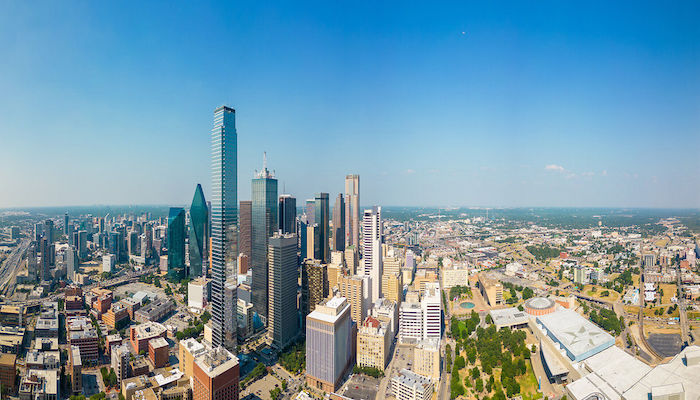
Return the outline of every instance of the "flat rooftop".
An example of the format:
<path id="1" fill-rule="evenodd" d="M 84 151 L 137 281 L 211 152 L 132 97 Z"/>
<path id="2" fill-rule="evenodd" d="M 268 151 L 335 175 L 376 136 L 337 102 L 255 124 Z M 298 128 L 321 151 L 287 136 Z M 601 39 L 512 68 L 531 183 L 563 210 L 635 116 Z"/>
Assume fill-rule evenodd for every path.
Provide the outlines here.
<path id="1" fill-rule="evenodd" d="M 563 309 L 555 312 L 537 317 L 537 322 L 543 326 L 548 332 L 548 336 L 553 339 L 566 349 L 567 354 L 572 361 L 580 361 L 597 353 L 613 345 L 615 340 L 612 336 L 590 321 L 573 311 Z"/>
<path id="2" fill-rule="evenodd" d="M 489 312 L 493 320 L 494 324 L 498 327 L 511 326 L 518 325 L 527 324 L 529 320 L 528 314 L 523 311 L 521 311 L 514 307 L 509 308 L 495 310 L 492 310 Z"/>

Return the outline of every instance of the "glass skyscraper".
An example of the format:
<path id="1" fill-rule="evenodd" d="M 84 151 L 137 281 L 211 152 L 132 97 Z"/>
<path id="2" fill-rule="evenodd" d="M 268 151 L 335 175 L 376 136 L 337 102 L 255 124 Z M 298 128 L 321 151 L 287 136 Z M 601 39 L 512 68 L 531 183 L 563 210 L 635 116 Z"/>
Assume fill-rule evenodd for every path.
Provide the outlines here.
<path id="1" fill-rule="evenodd" d="M 200 183 L 196 188 L 190 210 L 189 241 L 189 254 L 190 264 L 189 277 L 195 278 L 203 275 L 203 265 L 206 265 L 206 255 L 208 243 L 207 235 L 208 231 L 209 210 Z"/>
<path id="2" fill-rule="evenodd" d="M 168 266 L 167 271 L 168 279 L 178 282 L 185 277 L 185 212 L 183 208 L 170 208 L 169 212 L 167 230 Z"/>
<path id="3" fill-rule="evenodd" d="M 237 134 L 235 126 L 235 109 L 225 106 L 221 106 L 214 110 L 214 126 L 211 132 L 212 160 L 211 234 L 212 290 L 212 340 L 214 346 L 225 345 L 224 314 L 226 312 L 224 302 L 224 285 L 226 281 L 226 270 L 228 264 L 234 271 L 238 250 L 237 207 L 238 203 L 237 194 Z"/>
<path id="4" fill-rule="evenodd" d="M 250 265 L 252 269 L 252 296 L 253 310 L 258 313 L 263 321 L 267 320 L 268 289 L 268 260 L 267 255 L 269 238 L 278 230 L 278 182 L 267 168 L 265 161 L 263 168 L 252 181 L 252 255 Z"/>
<path id="5" fill-rule="evenodd" d="M 315 198 L 315 207 L 314 205 L 315 216 L 314 220 L 318 227 L 319 259 L 324 263 L 329 263 L 330 259 L 329 240 L 330 236 L 329 225 L 329 193 L 318 193 Z"/>
<path id="6" fill-rule="evenodd" d="M 279 196 L 279 229 L 284 233 L 296 233 L 296 199 L 292 195 L 284 194 Z"/>

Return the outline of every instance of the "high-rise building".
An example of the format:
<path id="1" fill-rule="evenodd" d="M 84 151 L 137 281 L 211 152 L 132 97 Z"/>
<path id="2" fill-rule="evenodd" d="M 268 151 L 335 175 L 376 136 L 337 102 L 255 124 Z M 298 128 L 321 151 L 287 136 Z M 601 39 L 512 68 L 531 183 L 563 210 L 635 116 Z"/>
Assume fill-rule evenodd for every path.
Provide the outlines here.
<path id="1" fill-rule="evenodd" d="M 350 317 L 350 306 L 344 297 L 333 297 L 324 304 L 317 305 L 315 310 L 306 317 L 306 383 L 310 386 L 328 392 L 335 392 L 339 387 L 345 371 L 350 367 L 354 350 L 352 321 Z"/>
<path id="2" fill-rule="evenodd" d="M 305 210 L 306 220 L 307 224 L 312 225 L 316 222 L 315 219 L 315 199 L 307 199 L 306 202 Z"/>
<path id="3" fill-rule="evenodd" d="M 279 230 L 283 233 L 296 233 L 296 198 L 288 194 L 284 194 L 279 196 Z"/>
<path id="4" fill-rule="evenodd" d="M 168 278 L 178 282 L 185 277 L 185 212 L 183 208 L 176 208 L 174 207 L 169 210 L 167 232 L 168 262 Z"/>
<path id="5" fill-rule="evenodd" d="M 78 259 L 77 252 L 73 246 L 68 246 L 65 251 L 65 262 L 68 280 L 74 281 L 76 272 L 78 265 Z"/>
<path id="6" fill-rule="evenodd" d="M 302 252 L 302 258 L 320 259 L 321 251 L 320 253 L 319 233 L 319 229 L 317 224 L 306 225 L 306 236 L 305 234 L 306 241 L 305 248 L 305 252 Z"/>
<path id="7" fill-rule="evenodd" d="M 442 331 L 440 290 L 438 282 L 426 283 L 426 289 L 420 293 L 420 300 L 409 299 L 407 295 L 407 301 L 400 305 L 399 324 L 399 339 L 403 342 L 410 341 L 414 342 L 427 339 L 440 339 Z"/>
<path id="8" fill-rule="evenodd" d="M 382 297 L 381 290 L 382 286 L 381 282 L 381 278 L 383 274 L 382 235 L 381 207 L 374 206 L 373 208 L 364 211 L 363 220 L 363 257 L 362 261 L 363 267 L 363 275 L 370 276 L 372 283 L 372 302 L 374 303 L 378 298 Z"/>
<path id="9" fill-rule="evenodd" d="M 333 219 L 332 217 L 333 225 L 333 251 L 344 251 L 345 247 L 345 202 L 342 194 L 338 194 L 333 210 Z"/>
<path id="10" fill-rule="evenodd" d="M 399 271 L 394 273 L 384 274 L 382 278 L 382 288 L 383 296 L 387 299 L 395 302 L 398 304 L 400 304 L 402 300 L 403 288 L 402 275 Z"/>
<path id="11" fill-rule="evenodd" d="M 44 221 L 44 235 L 47 239 L 49 245 L 53 243 L 54 229 L 54 224 L 52 220 L 48 219 Z"/>
<path id="12" fill-rule="evenodd" d="M 77 232 L 77 242 L 75 245 L 78 252 L 79 257 L 81 260 L 86 258 L 87 256 L 87 231 L 83 230 L 81 230 Z"/>
<path id="13" fill-rule="evenodd" d="M 239 249 L 240 253 L 246 255 L 250 261 L 252 254 L 252 201 L 248 200 L 240 201 L 239 216 L 239 227 L 240 231 L 239 236 Z"/>
<path id="14" fill-rule="evenodd" d="M 138 249 L 139 243 L 138 231 L 132 229 L 128 232 L 127 236 L 127 240 L 128 254 L 131 255 L 138 255 L 139 253 Z"/>
<path id="15" fill-rule="evenodd" d="M 302 318 L 312 312 L 319 303 L 328 296 L 328 285 L 326 265 L 319 262 L 319 260 L 307 259 L 303 261 L 302 269 L 301 298 Z"/>
<path id="16" fill-rule="evenodd" d="M 357 325 L 361 324 L 364 319 L 367 310 L 364 295 L 364 287 L 366 279 L 362 279 L 365 277 L 355 276 L 340 276 L 338 279 L 338 287 L 340 295 L 346 298 L 351 307 L 351 318 Z"/>
<path id="17" fill-rule="evenodd" d="M 268 278 L 269 286 L 268 309 L 268 334 L 273 345 L 280 349 L 284 349 L 298 334 L 298 315 L 296 307 L 297 291 L 297 259 L 297 240 L 295 234 L 276 234 L 269 239 L 268 264 L 269 273 Z"/>
<path id="18" fill-rule="evenodd" d="M 278 229 L 278 186 L 278 182 L 267 168 L 265 155 L 262 169 L 252 181 L 252 255 L 251 259 L 252 277 L 252 301 L 254 309 L 265 323 L 267 318 L 268 294 L 268 267 L 267 262 L 268 240 Z"/>
<path id="19" fill-rule="evenodd" d="M 233 277 L 224 283 L 224 293 L 223 297 L 224 301 L 224 317 L 223 321 L 224 331 L 224 340 L 223 345 L 227 348 L 234 349 L 237 344 L 237 302 L 238 298 L 237 293 L 237 281 L 235 277 Z"/>
<path id="20" fill-rule="evenodd" d="M 49 242 L 46 237 L 42 237 L 40 241 L 41 260 L 40 275 L 40 279 L 43 281 L 51 281 L 50 268 L 50 251 L 51 247 Z"/>
<path id="21" fill-rule="evenodd" d="M 346 247 L 344 254 L 345 262 L 350 274 L 353 275 L 359 273 L 358 269 L 359 265 L 359 257 L 356 245 L 351 245 Z"/>
<path id="22" fill-rule="evenodd" d="M 238 236 L 237 219 L 238 215 L 237 182 L 237 134 L 235 126 L 235 109 L 224 106 L 220 106 L 214 112 L 214 126 L 211 132 L 212 156 L 211 236 L 212 302 L 212 343 L 216 346 L 222 345 L 224 341 L 224 285 L 226 281 L 226 272 L 227 266 L 231 266 L 235 271 L 235 264 L 238 254 Z"/>
<path id="23" fill-rule="evenodd" d="M 356 361 L 358 366 L 365 367 L 372 367 L 383 371 L 389 359 L 391 344 L 393 338 L 390 337 L 390 331 L 386 323 L 382 323 L 377 319 L 369 315 L 363 322 L 357 334 L 357 356 Z"/>
<path id="24" fill-rule="evenodd" d="M 427 339 L 417 343 L 414 349 L 413 355 L 414 355 L 413 371 L 421 375 L 431 378 L 434 382 L 438 382 L 440 379 L 441 366 L 440 357 L 440 343 L 439 339 Z"/>
<path id="25" fill-rule="evenodd" d="M 237 357 L 222 347 L 217 347 L 205 351 L 194 360 L 193 365 L 193 394 L 192 398 L 196 400 L 238 400 L 239 396 L 239 362 Z"/>
<path id="26" fill-rule="evenodd" d="M 391 390 L 397 400 L 427 400 L 431 398 L 434 392 L 434 385 L 430 378 L 413 372 L 406 369 L 401 369 L 398 374 L 391 379 Z"/>
<path id="27" fill-rule="evenodd" d="M 64 215 L 64 219 L 63 230 L 65 235 L 68 235 L 70 231 L 69 230 L 69 217 L 68 213 L 65 213 Z"/>
<path id="28" fill-rule="evenodd" d="M 345 179 L 345 224 L 346 246 L 354 245 L 358 249 L 360 245 L 359 240 L 359 233 L 360 225 L 359 221 L 360 215 L 360 199 L 360 188 L 359 175 L 354 174 L 350 175 L 347 175 Z"/>
<path id="29" fill-rule="evenodd" d="M 198 184 L 190 207 L 189 235 L 189 255 L 190 267 L 188 275 L 192 278 L 201 277 L 206 270 L 205 266 L 208 260 L 207 252 L 208 236 L 209 210 L 200 184 Z"/>
<path id="30" fill-rule="evenodd" d="M 319 193 L 316 195 L 314 208 L 315 214 L 315 222 L 318 226 L 318 235 L 320 256 L 317 259 L 321 260 L 324 264 L 330 262 L 330 251 L 329 242 L 330 238 L 329 215 L 329 197 L 328 193 Z"/>

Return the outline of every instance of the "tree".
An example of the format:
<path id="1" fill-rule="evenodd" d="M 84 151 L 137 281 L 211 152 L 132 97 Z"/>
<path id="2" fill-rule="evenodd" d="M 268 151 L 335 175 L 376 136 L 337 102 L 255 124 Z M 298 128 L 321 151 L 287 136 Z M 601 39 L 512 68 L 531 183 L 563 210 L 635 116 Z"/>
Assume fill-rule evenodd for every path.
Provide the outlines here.
<path id="1" fill-rule="evenodd" d="M 475 388 L 478 393 L 482 392 L 484 388 L 483 381 L 481 378 L 477 378 L 475 384 Z"/>

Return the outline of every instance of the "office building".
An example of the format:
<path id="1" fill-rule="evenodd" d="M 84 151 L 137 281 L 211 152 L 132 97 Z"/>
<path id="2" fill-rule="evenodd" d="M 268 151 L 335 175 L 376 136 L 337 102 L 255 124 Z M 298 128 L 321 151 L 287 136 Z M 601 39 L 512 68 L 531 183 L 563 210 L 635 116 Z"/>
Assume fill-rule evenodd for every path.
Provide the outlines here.
<path id="1" fill-rule="evenodd" d="M 168 330 L 162 325 L 156 322 L 148 322 L 144 322 L 139 325 L 135 325 L 131 326 L 129 332 L 130 342 L 134 352 L 137 354 L 148 351 L 148 342 L 153 339 L 160 337 L 165 338 Z"/>
<path id="2" fill-rule="evenodd" d="M 69 217 L 68 213 L 66 213 L 64 214 L 63 227 L 63 232 L 65 235 L 69 235 L 70 232 L 69 227 Z"/>
<path id="3" fill-rule="evenodd" d="M 224 294 L 223 298 L 224 306 L 224 317 L 223 324 L 225 332 L 223 346 L 228 349 L 235 349 L 237 342 L 237 324 L 238 320 L 237 315 L 237 302 L 238 298 L 237 294 L 238 290 L 237 284 L 237 280 L 234 278 L 226 281 L 224 285 Z"/>
<path id="4" fill-rule="evenodd" d="M 69 350 L 69 364 L 68 371 L 71 377 L 71 384 L 72 394 L 80 394 L 82 391 L 82 363 L 80 353 L 80 349 L 76 346 L 71 346 Z"/>
<path id="5" fill-rule="evenodd" d="M 328 193 L 319 193 L 316 195 L 314 208 L 315 216 L 314 220 L 318 228 L 317 234 L 319 251 L 320 252 L 317 258 L 326 264 L 330 262 L 330 250 L 329 243 L 330 239 L 329 214 L 329 197 Z"/>
<path id="6" fill-rule="evenodd" d="M 492 279 L 486 278 L 482 273 L 479 277 L 479 288 L 483 298 L 487 301 L 490 306 L 492 307 L 504 304 L 503 287 L 501 283 Z"/>
<path id="7" fill-rule="evenodd" d="M 168 260 L 168 279 L 177 282 L 185 278 L 185 212 L 183 208 L 170 208 L 168 219 L 167 234 Z"/>
<path id="8" fill-rule="evenodd" d="M 82 260 L 86 258 L 87 256 L 87 231 L 83 230 L 81 230 L 77 232 L 77 243 L 76 245 L 79 257 Z"/>
<path id="9" fill-rule="evenodd" d="M 350 274 L 353 275 L 357 274 L 361 271 L 358 271 L 359 265 L 359 256 L 356 245 L 346 246 L 344 254 L 345 264 L 347 267 Z"/>
<path id="10" fill-rule="evenodd" d="M 99 347 L 99 337 L 90 320 L 84 317 L 76 317 L 67 319 L 67 332 L 68 344 L 71 346 L 77 346 L 80 350 L 81 359 L 82 363 L 91 362 L 97 362 L 99 357 L 98 349 Z"/>
<path id="11" fill-rule="evenodd" d="M 237 135 L 235 125 L 235 109 L 224 106 L 220 106 L 214 112 L 214 126 L 211 132 L 212 154 L 211 240 L 212 300 L 212 343 L 216 346 L 222 345 L 224 341 L 224 286 L 227 278 L 226 273 L 227 267 L 235 270 L 235 264 L 238 254 L 238 236 L 237 219 L 238 215 L 237 182 Z"/>
<path id="12" fill-rule="evenodd" d="M 319 260 L 321 255 L 320 246 L 319 229 L 317 224 L 309 224 L 311 225 L 306 225 L 305 246 L 306 251 L 302 253 L 302 259 L 306 258 Z"/>
<path id="13" fill-rule="evenodd" d="M 296 338 L 298 331 L 298 315 L 296 306 L 298 269 L 297 256 L 297 239 L 295 234 L 278 234 L 269 239 L 268 262 L 269 274 L 268 278 L 269 286 L 268 309 L 268 334 L 271 344 L 282 350 Z"/>
<path id="14" fill-rule="evenodd" d="M 153 339 L 148 342 L 148 351 L 149 359 L 154 367 L 155 368 L 160 368 L 164 367 L 168 365 L 169 351 L 169 347 L 168 343 L 166 339 L 161 337 Z"/>
<path id="15" fill-rule="evenodd" d="M 43 236 L 39 241 L 41 254 L 40 273 L 40 277 L 41 281 L 51 281 L 50 266 L 50 252 L 51 247 L 49 241 Z"/>
<path id="16" fill-rule="evenodd" d="M 238 400 L 239 396 L 239 362 L 237 357 L 222 347 L 217 347 L 206 351 L 195 359 L 193 365 L 193 400 Z"/>
<path id="17" fill-rule="evenodd" d="M 78 269 L 79 262 L 78 255 L 76 249 L 72 246 L 68 246 L 65 250 L 65 259 L 64 261 L 66 266 L 67 276 L 69 280 L 74 281 L 75 279 L 75 275 Z"/>
<path id="18" fill-rule="evenodd" d="M 317 305 L 316 309 L 306 317 L 306 383 L 310 386 L 328 392 L 335 392 L 340 386 L 342 377 L 347 369 L 352 365 L 353 347 L 353 327 L 350 315 L 350 306 L 344 297 L 333 297 L 324 304 Z"/>
<path id="19" fill-rule="evenodd" d="M 239 236 L 239 248 L 240 254 L 246 255 L 249 259 L 252 255 L 252 201 L 244 200 L 240 201 L 239 210 L 239 227 L 240 231 Z"/>
<path id="20" fill-rule="evenodd" d="M 423 326 L 423 339 L 440 339 L 442 331 L 442 312 L 441 307 L 442 307 L 439 284 L 436 283 L 427 285 L 426 289 L 422 292 L 421 303 Z"/>
<path id="21" fill-rule="evenodd" d="M 163 319 L 175 310 L 175 302 L 170 298 L 157 298 L 134 312 L 134 320 L 143 323 L 153 321 L 159 321 Z"/>
<path id="22" fill-rule="evenodd" d="M 362 274 L 370 277 L 372 286 L 372 302 L 375 302 L 378 298 L 382 297 L 381 290 L 382 287 L 381 280 L 383 273 L 382 236 L 382 231 L 381 208 L 376 206 L 371 209 L 365 210 L 363 216 L 363 251 L 362 256 L 363 272 Z"/>
<path id="23" fill-rule="evenodd" d="M 54 232 L 54 224 L 52 220 L 48 219 L 44 221 L 44 236 L 47 240 L 49 244 L 53 244 Z"/>
<path id="24" fill-rule="evenodd" d="M 194 360 L 200 355 L 207 351 L 206 346 L 193 338 L 189 338 L 179 342 L 179 351 L 178 355 L 179 365 L 179 369 L 183 372 L 185 376 L 189 378 L 193 376 L 193 368 Z"/>
<path id="25" fill-rule="evenodd" d="M 208 298 L 208 294 L 210 291 L 210 282 L 205 278 L 201 277 L 197 279 L 188 283 L 188 308 L 195 311 L 200 312 L 204 310 L 207 304 Z"/>
<path id="26" fill-rule="evenodd" d="M 208 225 L 209 221 L 209 209 L 206 202 L 201 185 L 198 184 L 190 207 L 189 234 L 188 233 L 189 267 L 188 276 L 193 279 L 203 276 L 207 269 L 208 256 L 207 251 L 207 247 L 209 242 L 208 235 L 209 229 Z"/>
<path id="27" fill-rule="evenodd" d="M 312 226 L 315 222 L 316 224 L 315 217 L 315 199 L 307 199 L 306 202 L 305 209 L 306 223 Z"/>
<path id="28" fill-rule="evenodd" d="M 328 289 L 327 270 L 325 264 L 321 264 L 318 260 L 307 259 L 303 261 L 302 267 L 301 298 L 302 318 L 314 310 L 317 304 L 321 303 L 328 295 Z"/>
<path id="29" fill-rule="evenodd" d="M 399 307 L 395 302 L 382 298 L 372 305 L 371 315 L 380 321 L 386 323 L 390 331 L 390 338 L 395 338 L 398 331 L 399 317 Z"/>
<path id="30" fill-rule="evenodd" d="M 346 246 L 355 246 L 355 248 L 359 248 L 360 244 L 359 240 L 360 218 L 360 187 L 359 175 L 354 174 L 352 175 L 347 175 L 345 179 L 345 224 Z"/>
<path id="31" fill-rule="evenodd" d="M 345 203 L 343 194 L 338 194 L 333 210 L 333 231 L 332 238 L 334 251 L 345 251 Z"/>
<path id="32" fill-rule="evenodd" d="M 279 196 L 279 216 L 278 218 L 280 231 L 285 234 L 296 233 L 296 198 L 288 194 L 284 194 Z"/>
<path id="33" fill-rule="evenodd" d="M 395 272 L 397 273 L 384 274 L 382 280 L 382 291 L 384 298 L 397 303 L 400 304 L 402 300 L 403 290 L 403 283 L 402 279 L 403 275 L 399 272 Z"/>
<path id="34" fill-rule="evenodd" d="M 356 362 L 358 366 L 376 368 L 383 371 L 389 360 L 392 339 L 389 332 L 388 326 L 372 316 L 368 316 L 361 325 L 357 335 L 357 353 Z"/>
<path id="35" fill-rule="evenodd" d="M 107 254 L 102 256 L 102 272 L 112 272 L 115 266 L 116 256 L 113 254 Z"/>
<path id="36" fill-rule="evenodd" d="M 433 382 L 429 378 L 402 368 L 398 375 L 391 379 L 391 384 L 392 392 L 397 400 L 428 400 L 432 398 L 434 390 Z"/>
<path id="37" fill-rule="evenodd" d="M 128 345 L 123 344 L 114 346 L 111 350 L 111 366 L 115 373 L 117 378 L 117 382 L 120 383 L 128 377 L 128 372 L 130 357 L 131 353 L 130 353 Z"/>
<path id="38" fill-rule="evenodd" d="M 414 348 L 413 366 L 412 368 L 413 372 L 426 376 L 434 382 L 439 382 L 441 369 L 440 346 L 440 339 L 426 339 L 418 342 Z"/>
<path id="39" fill-rule="evenodd" d="M 58 370 L 41 370 L 29 369 L 21 379 L 18 391 L 19 400 L 59 400 L 61 397 Z"/>
<path id="40" fill-rule="evenodd" d="M 352 321 L 357 325 L 361 324 L 365 317 L 367 309 L 364 293 L 365 284 L 369 281 L 358 276 L 341 275 L 338 279 L 338 293 L 342 296 L 346 298 L 351 307 L 350 313 Z"/>
<path id="41" fill-rule="evenodd" d="M 255 312 L 259 314 L 265 324 L 267 319 L 268 293 L 268 271 L 267 260 L 268 240 L 278 229 L 278 193 L 277 186 L 278 182 L 267 168 L 265 156 L 264 159 L 263 168 L 252 181 L 252 255 L 251 259 L 252 277 L 252 301 Z"/>
<path id="42" fill-rule="evenodd" d="M 4 388 L 9 388 L 10 391 L 14 391 L 16 386 L 15 381 L 17 371 L 16 364 L 16 354 L 4 353 L 0 353 L 0 385 Z"/>
<path id="43" fill-rule="evenodd" d="M 239 298 L 237 300 L 237 332 L 239 337 L 243 340 L 247 339 L 250 335 L 254 333 L 254 327 L 253 323 L 254 313 L 252 304 L 243 299 Z"/>

